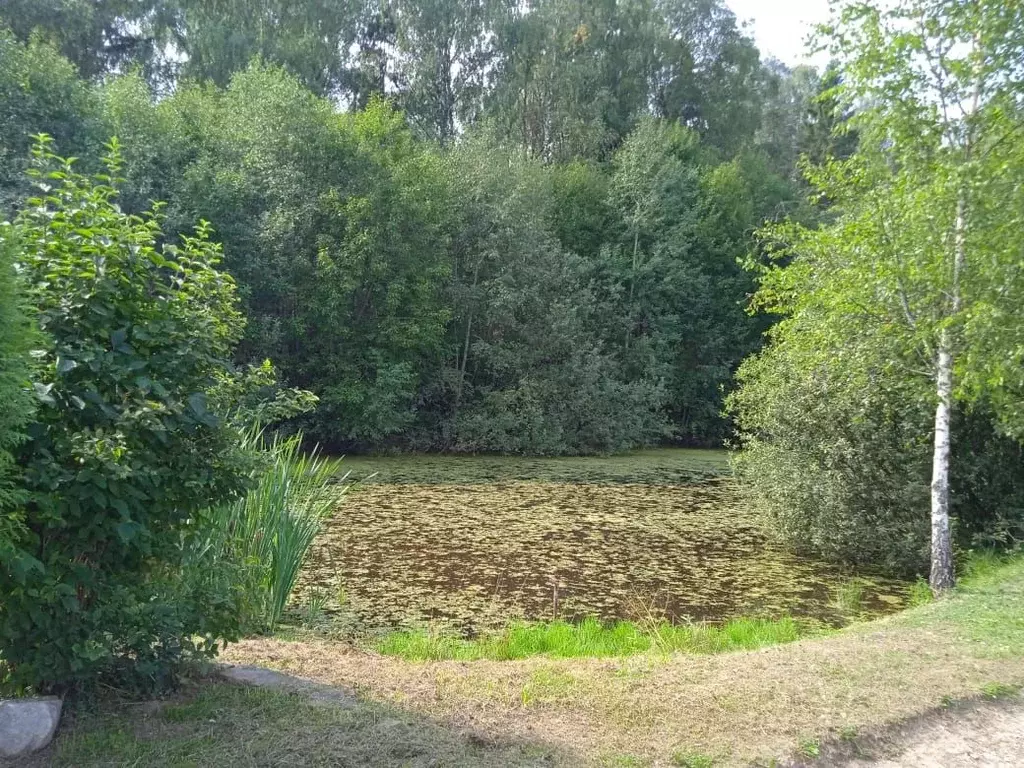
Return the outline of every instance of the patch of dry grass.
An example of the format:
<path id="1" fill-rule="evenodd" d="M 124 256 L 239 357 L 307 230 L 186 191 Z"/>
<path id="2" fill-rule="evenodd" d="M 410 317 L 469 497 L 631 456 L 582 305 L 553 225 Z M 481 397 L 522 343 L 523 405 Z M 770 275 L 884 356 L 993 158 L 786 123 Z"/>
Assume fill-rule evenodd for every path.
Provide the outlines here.
<path id="1" fill-rule="evenodd" d="M 587 764 L 596 764 L 609 755 L 626 755 L 666 766 L 672 754 L 706 754 L 719 756 L 719 765 L 742 765 L 763 757 L 790 754 L 800 742 L 808 743 L 853 729 L 870 729 L 913 717 L 950 700 L 976 696 L 995 681 L 1008 686 L 1024 684 L 1024 654 L 1011 652 L 1024 644 L 1024 630 L 1014 617 L 1024 616 L 1024 563 L 1019 562 L 990 584 L 969 588 L 961 595 L 834 635 L 756 651 L 710 656 L 643 656 L 624 659 L 533 659 L 511 662 L 404 662 L 321 641 L 294 643 L 271 639 L 248 640 L 229 649 L 227 657 L 238 662 L 261 664 L 322 682 L 353 688 L 364 696 L 436 718 L 456 728 L 472 726 L 490 738 L 510 738 L 556 745 L 560 755 L 574 755 Z M 1015 635 L 997 634 L 989 645 L 977 628 L 996 625 L 1005 618 Z"/>
<path id="2" fill-rule="evenodd" d="M 960 699 L 1000 695 L 1024 685 L 1024 558 L 966 585 L 956 596 L 832 635 L 754 651 L 709 656 L 643 655 L 628 658 L 414 663 L 368 653 L 329 641 L 289 642 L 277 639 L 252 639 L 228 648 L 225 660 L 270 667 L 350 692 L 353 696 L 312 698 L 285 690 L 259 690 L 206 682 L 170 700 L 143 706 L 106 702 L 68 718 L 54 747 L 26 765 L 89 766 L 362 766 L 700 766 L 742 765 L 819 748 L 864 735 L 900 733 L 893 726 Z"/>
<path id="3" fill-rule="evenodd" d="M 456 729 L 405 709 L 369 701 L 345 707 L 314 703 L 296 692 L 261 689 L 208 681 L 175 697 L 144 706 L 108 701 L 98 711 L 69 714 L 54 745 L 44 752 L 17 764 L 18 768 L 138 766 L 149 768 L 228 766 L 232 768 L 255 766 L 349 766 L 363 768 L 427 765 L 462 766 L 537 766 L 550 764 L 555 749 L 538 743 L 518 743 L 509 739 L 494 741 L 469 729 Z"/>

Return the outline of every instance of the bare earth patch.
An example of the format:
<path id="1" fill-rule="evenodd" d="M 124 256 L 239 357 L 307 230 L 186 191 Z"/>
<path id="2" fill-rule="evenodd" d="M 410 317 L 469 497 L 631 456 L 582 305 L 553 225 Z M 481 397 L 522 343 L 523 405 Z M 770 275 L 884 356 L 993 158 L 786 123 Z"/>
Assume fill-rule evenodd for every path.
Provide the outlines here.
<path id="1" fill-rule="evenodd" d="M 1017 698 L 1012 701 L 995 702 L 955 708 L 937 713 L 887 733 L 885 738 L 867 746 L 875 757 L 855 759 L 843 763 L 845 768 L 920 768 L 924 766 L 948 766 L 952 768 L 1016 768 L 1024 762 L 1024 702 Z"/>

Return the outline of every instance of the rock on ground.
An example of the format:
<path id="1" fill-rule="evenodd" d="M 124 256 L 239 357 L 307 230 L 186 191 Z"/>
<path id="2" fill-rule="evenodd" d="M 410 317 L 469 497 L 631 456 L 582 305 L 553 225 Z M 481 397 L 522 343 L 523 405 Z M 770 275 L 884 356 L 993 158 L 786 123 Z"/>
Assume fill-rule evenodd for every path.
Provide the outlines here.
<path id="1" fill-rule="evenodd" d="M 62 706 L 62 701 L 57 697 L 38 697 L 34 698 L 0 700 L 0 757 L 12 758 L 25 756 L 48 745 L 52 739 L 59 723 Z"/>
<path id="2" fill-rule="evenodd" d="M 291 691 L 305 695 L 313 702 L 322 702 L 344 707 L 352 706 L 357 702 L 354 693 L 332 686 L 324 685 L 308 680 L 261 667 L 246 665 L 219 665 L 218 674 L 223 679 L 237 684 Z"/>

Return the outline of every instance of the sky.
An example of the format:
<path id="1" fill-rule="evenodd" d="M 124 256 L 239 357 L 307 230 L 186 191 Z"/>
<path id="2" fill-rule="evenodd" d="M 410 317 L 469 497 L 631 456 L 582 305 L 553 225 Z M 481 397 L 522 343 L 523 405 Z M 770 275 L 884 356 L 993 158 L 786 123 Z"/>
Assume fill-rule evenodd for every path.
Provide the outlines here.
<path id="1" fill-rule="evenodd" d="M 806 52 L 805 39 L 814 25 L 828 20 L 828 0 L 726 0 L 726 4 L 732 9 L 740 22 L 747 21 L 752 23 L 747 32 L 751 32 L 764 58 L 774 57 L 791 66 L 803 63 L 822 64 L 821 56 L 811 58 Z"/>

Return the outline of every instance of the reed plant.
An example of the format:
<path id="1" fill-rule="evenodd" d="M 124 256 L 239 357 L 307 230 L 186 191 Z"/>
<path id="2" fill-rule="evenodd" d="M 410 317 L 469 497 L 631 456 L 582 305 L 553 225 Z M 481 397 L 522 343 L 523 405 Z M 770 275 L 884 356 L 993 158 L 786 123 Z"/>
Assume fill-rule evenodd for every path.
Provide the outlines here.
<path id="1" fill-rule="evenodd" d="M 333 514 L 349 487 L 343 483 L 348 475 L 340 476 L 340 461 L 323 455 L 319 448 L 303 451 L 301 435 L 265 440 L 260 432 L 249 432 L 243 440 L 261 455 L 249 489 L 244 496 L 210 511 L 207 521 L 209 532 L 202 556 L 207 562 L 233 563 L 244 613 L 242 624 L 246 631 L 273 631 L 280 620 L 296 583 L 301 568 L 325 521 Z"/>

